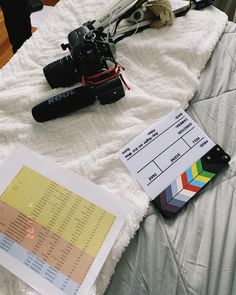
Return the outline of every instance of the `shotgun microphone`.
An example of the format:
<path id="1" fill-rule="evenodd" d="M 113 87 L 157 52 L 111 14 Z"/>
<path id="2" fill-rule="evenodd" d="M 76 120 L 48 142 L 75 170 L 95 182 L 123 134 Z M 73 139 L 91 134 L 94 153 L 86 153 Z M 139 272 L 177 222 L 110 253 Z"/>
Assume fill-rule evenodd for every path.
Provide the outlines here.
<path id="1" fill-rule="evenodd" d="M 38 122 L 43 122 L 60 117 L 93 104 L 97 100 L 99 100 L 101 104 L 109 104 L 119 100 L 125 95 L 122 83 L 119 77 L 117 77 L 98 85 L 87 85 L 74 88 L 52 97 L 46 100 L 35 106 L 32 110 L 32 115 L 34 119 Z"/>

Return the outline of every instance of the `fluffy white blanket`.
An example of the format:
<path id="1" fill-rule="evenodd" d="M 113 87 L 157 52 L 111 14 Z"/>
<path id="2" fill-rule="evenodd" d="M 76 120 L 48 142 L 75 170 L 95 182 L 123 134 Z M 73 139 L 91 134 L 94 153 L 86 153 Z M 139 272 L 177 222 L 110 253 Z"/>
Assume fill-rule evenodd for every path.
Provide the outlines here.
<path id="1" fill-rule="evenodd" d="M 118 197 L 126 200 L 131 203 L 133 209 L 98 278 L 91 294 L 102 294 L 106 288 L 116 265 L 122 253 L 137 230 L 142 219 L 148 207 L 148 197 L 135 181 L 119 159 L 117 152 L 132 139 L 162 117 L 181 105 L 185 109 L 198 87 L 198 79 L 226 25 L 227 19 L 226 15 L 213 7 L 208 8 L 203 11 L 190 11 L 187 16 L 176 19 L 173 25 L 159 30 L 150 29 L 122 41 L 117 45 L 117 61 L 126 67 L 124 76 L 131 89 L 122 100 L 111 105 L 103 106 L 96 104 L 86 109 L 74 113 L 69 116 L 41 124 L 34 121 L 31 115 L 32 106 L 66 89 L 51 90 L 46 81 L 42 72 L 43 66 L 66 55 L 60 48 L 60 44 L 67 41 L 67 34 L 85 21 L 92 19 L 106 6 L 106 0 L 61 0 L 51 16 L 25 44 L 5 67 L 0 72 L 0 160 L 4 159 L 15 146 L 19 142 L 44 155 L 100 185 Z M 19 286 L 18 294 L 26 294 L 27 290 Z M 5 278 L 6 284 L 8 276 L 2 273 L 1 278 Z"/>

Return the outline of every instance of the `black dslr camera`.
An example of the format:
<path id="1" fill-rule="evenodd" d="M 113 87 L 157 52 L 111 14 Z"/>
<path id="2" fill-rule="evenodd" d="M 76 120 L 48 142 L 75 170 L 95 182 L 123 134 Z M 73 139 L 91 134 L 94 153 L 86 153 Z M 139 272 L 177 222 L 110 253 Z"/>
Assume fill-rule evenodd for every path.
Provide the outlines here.
<path id="1" fill-rule="evenodd" d="M 32 110 L 32 114 L 35 120 L 39 122 L 47 121 L 67 114 L 83 108 L 92 104 L 97 100 L 102 104 L 109 104 L 117 101 L 126 95 L 125 94 L 122 82 L 125 83 L 120 72 L 123 68 L 115 60 L 115 46 L 113 41 L 109 35 L 93 28 L 91 22 L 89 22 L 69 33 L 68 38 L 69 43 L 61 45 L 63 50 L 69 49 L 70 54 L 45 66 L 43 70 L 45 76 L 51 88 L 64 87 L 70 86 L 78 82 L 82 82 L 82 86 L 66 91 L 47 100 L 35 106 Z"/>
<path id="2" fill-rule="evenodd" d="M 98 30 L 88 29 L 92 26 L 90 22 L 69 33 L 68 38 L 69 43 L 61 45 L 63 50 L 69 49 L 70 54 L 45 66 L 43 70 L 46 78 L 51 88 L 71 86 L 77 82 L 82 81 L 83 77 L 89 77 L 97 73 L 101 73 L 106 70 L 108 70 L 112 65 L 115 65 L 115 46 L 111 38 L 107 38 L 107 34 L 103 33 Z"/>

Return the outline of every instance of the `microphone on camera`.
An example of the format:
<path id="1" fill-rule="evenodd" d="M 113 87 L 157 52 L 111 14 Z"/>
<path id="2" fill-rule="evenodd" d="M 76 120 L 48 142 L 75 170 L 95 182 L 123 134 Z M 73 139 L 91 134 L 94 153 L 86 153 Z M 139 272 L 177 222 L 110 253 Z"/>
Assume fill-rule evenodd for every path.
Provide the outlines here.
<path id="1" fill-rule="evenodd" d="M 125 95 L 122 83 L 119 77 L 117 77 L 98 85 L 88 85 L 77 87 L 59 94 L 50 98 L 35 106 L 32 110 L 32 115 L 34 119 L 38 122 L 43 122 L 60 117 L 64 116 L 70 113 L 83 108 L 92 104 L 97 100 L 99 100 L 101 104 L 109 104 L 119 100 Z"/>

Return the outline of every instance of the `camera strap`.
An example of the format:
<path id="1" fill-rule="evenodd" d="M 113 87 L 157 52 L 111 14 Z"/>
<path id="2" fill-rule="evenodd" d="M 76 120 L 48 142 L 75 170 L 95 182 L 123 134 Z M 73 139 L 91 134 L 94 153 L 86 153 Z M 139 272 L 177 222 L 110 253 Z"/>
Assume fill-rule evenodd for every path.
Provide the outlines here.
<path id="1" fill-rule="evenodd" d="M 148 18 L 142 18 L 142 14 L 137 14 L 138 15 L 140 15 L 140 18 L 136 16 L 136 13 L 135 11 L 131 17 L 131 21 L 133 18 L 133 24 L 127 26 L 123 26 L 123 27 L 118 29 L 117 26 L 118 28 L 119 22 L 116 26 L 115 35 L 114 33 L 113 39 L 115 44 L 127 37 L 132 35 L 138 32 L 140 32 L 148 28 L 152 27 L 154 23 L 161 20 L 161 19 L 160 15 L 153 15 Z M 174 10 L 173 13 L 175 17 L 176 18 L 185 16 L 191 9 L 194 9 L 199 10 L 211 5 L 214 3 L 214 0 L 188 0 L 186 5 L 183 6 Z M 144 3 L 142 7 L 149 7 L 150 3 L 154 3 L 155 1 L 153 0 L 152 1 L 148 1 Z"/>

